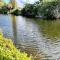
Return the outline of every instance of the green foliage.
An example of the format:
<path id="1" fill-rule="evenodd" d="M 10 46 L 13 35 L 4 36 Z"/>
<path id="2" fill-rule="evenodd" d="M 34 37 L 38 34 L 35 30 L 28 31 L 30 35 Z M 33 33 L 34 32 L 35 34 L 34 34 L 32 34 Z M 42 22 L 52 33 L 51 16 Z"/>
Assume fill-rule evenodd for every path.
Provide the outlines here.
<path id="1" fill-rule="evenodd" d="M 16 9 L 16 10 L 11 13 L 12 14 L 17 16 L 22 14 L 21 13 L 20 10 Z"/>
<path id="2" fill-rule="evenodd" d="M 28 57 L 26 53 L 23 53 L 16 49 L 11 40 L 9 39 L 4 38 L 2 34 L 0 34 L 0 60 L 31 60 L 31 57 Z"/>
<path id="3" fill-rule="evenodd" d="M 40 0 L 38 1 L 33 4 L 26 4 L 24 8 L 23 8 L 21 12 L 22 14 L 23 15 L 28 16 L 32 16 L 32 15 L 36 17 L 37 16 L 42 16 L 43 18 L 52 19 L 56 19 L 58 17 L 54 15 L 58 15 L 56 10 L 58 10 L 58 14 L 60 10 L 60 0 L 49 0 L 51 1 L 45 0 L 47 1 L 43 0 Z"/>
<path id="4" fill-rule="evenodd" d="M 31 17 L 29 16 L 34 17 L 37 15 L 37 7 L 33 4 L 26 4 L 26 5 L 21 11 L 21 15 Z"/>
<path id="5" fill-rule="evenodd" d="M 8 10 L 7 6 L 3 6 L 2 8 L 1 6 L 0 13 L 1 14 L 7 14 Z"/>
<path id="6" fill-rule="evenodd" d="M 57 1 L 54 1 L 50 2 L 43 2 L 41 7 L 40 12 L 44 17 L 45 15 L 45 18 L 52 19 L 56 18 L 54 15 L 54 10 L 59 6 L 59 2 Z M 57 10 L 58 10 L 58 9 L 57 8 Z"/>

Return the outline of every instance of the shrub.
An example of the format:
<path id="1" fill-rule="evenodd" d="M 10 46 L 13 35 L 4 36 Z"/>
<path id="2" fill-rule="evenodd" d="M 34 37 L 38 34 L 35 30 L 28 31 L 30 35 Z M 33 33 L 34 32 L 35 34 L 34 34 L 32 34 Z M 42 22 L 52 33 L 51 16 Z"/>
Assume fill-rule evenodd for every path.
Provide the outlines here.
<path id="1" fill-rule="evenodd" d="M 31 60 L 31 57 L 28 57 L 26 53 L 23 53 L 21 52 L 17 49 L 15 47 L 12 42 L 12 40 L 4 38 L 2 34 L 0 34 L 0 60 Z"/>
<path id="2" fill-rule="evenodd" d="M 1 14 L 7 14 L 8 10 L 7 6 L 3 6 L 2 8 L 1 6 L 0 13 Z"/>
<path id="3" fill-rule="evenodd" d="M 10 14 L 12 14 L 17 16 L 21 14 L 20 10 L 17 9 Z"/>
<path id="4" fill-rule="evenodd" d="M 21 11 L 21 15 L 29 17 L 35 17 L 37 14 L 37 8 L 33 5 L 35 4 L 26 4 L 25 6 Z"/>

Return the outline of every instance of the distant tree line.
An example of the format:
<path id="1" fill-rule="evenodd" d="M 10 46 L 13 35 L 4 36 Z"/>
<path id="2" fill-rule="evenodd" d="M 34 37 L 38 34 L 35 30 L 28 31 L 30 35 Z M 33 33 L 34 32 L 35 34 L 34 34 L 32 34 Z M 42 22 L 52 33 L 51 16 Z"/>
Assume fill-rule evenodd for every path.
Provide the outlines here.
<path id="1" fill-rule="evenodd" d="M 60 18 L 60 0 L 56 0 L 46 1 L 41 0 L 39 1 L 38 1 L 33 4 L 26 4 L 25 6 L 21 11 L 21 15 L 29 17 L 37 17 L 49 19 L 53 19 Z"/>
<path id="2" fill-rule="evenodd" d="M 21 11 L 21 15 L 29 17 L 35 17 L 38 13 L 38 8 L 39 2 L 37 2 L 33 4 L 26 4 L 25 6 Z"/>
<path id="3" fill-rule="evenodd" d="M 55 19 L 60 18 L 60 0 L 40 0 L 38 1 L 33 4 L 25 4 L 24 8 L 20 11 L 20 10 L 17 9 L 13 12 L 10 14 L 19 15 L 20 15 L 28 17 L 37 17 L 47 19 Z M 6 13 L 10 10 L 7 5 L 5 5 L 1 8 L 0 9 L 0 14 L 8 14 Z"/>

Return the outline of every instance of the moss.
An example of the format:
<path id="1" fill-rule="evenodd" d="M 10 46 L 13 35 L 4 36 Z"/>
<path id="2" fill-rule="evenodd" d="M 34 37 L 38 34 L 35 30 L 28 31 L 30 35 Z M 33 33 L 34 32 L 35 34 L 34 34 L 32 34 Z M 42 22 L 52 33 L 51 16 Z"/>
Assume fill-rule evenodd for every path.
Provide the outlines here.
<path id="1" fill-rule="evenodd" d="M 4 38 L 2 34 L 0 34 L 0 60 L 31 60 L 31 57 L 28 57 L 26 53 L 23 53 L 21 52 L 17 49 L 16 48 L 13 44 L 12 40 Z"/>

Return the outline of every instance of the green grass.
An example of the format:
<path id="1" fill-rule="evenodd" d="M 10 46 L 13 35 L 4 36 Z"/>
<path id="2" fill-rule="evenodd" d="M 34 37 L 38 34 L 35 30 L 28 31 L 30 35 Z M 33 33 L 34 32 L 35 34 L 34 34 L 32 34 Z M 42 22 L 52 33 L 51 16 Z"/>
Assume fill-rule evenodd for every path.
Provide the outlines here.
<path id="1" fill-rule="evenodd" d="M 26 53 L 22 52 L 24 53 L 21 52 L 17 49 L 16 48 L 13 44 L 12 40 L 8 39 L 3 37 L 3 34 L 0 34 L 0 60 L 31 60 L 31 55 L 29 58 Z"/>

